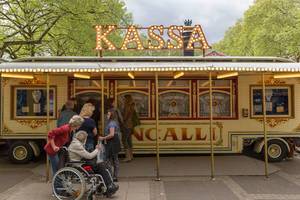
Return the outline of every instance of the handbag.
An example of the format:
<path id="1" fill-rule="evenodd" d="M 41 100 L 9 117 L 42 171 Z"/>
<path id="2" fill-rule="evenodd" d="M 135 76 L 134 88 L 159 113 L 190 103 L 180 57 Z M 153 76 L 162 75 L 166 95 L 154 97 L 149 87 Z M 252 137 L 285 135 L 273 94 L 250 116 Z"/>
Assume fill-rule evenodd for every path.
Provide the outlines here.
<path id="1" fill-rule="evenodd" d="M 105 161 L 105 148 L 104 144 L 100 141 L 98 145 L 100 146 L 100 148 L 97 155 L 97 159 L 96 163 L 99 164 L 97 163 L 101 163 Z"/>

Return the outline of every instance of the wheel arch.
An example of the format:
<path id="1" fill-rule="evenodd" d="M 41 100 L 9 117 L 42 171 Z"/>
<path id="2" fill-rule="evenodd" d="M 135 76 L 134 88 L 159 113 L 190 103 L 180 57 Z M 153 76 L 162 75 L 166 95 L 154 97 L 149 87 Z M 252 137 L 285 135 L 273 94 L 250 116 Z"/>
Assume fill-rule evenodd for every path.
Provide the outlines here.
<path id="1" fill-rule="evenodd" d="M 254 150 L 256 153 L 260 153 L 264 150 L 263 149 L 265 143 L 263 139 L 261 137 L 261 139 L 256 141 L 254 147 L 253 151 Z M 278 137 L 274 138 L 271 138 L 267 139 L 268 142 L 274 140 L 278 140 L 284 143 L 289 153 L 291 150 L 290 145 L 288 143 L 285 139 Z"/>

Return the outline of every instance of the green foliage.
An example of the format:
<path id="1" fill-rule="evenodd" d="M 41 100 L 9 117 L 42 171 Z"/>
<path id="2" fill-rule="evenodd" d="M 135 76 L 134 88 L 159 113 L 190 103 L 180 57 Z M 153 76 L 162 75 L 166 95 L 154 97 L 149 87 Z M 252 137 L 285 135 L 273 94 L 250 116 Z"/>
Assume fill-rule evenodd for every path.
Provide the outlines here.
<path id="1" fill-rule="evenodd" d="M 65 0 L 61 1 L 53 0 L 0 0 L 0 49 L 1 57 L 6 53 L 12 58 L 16 58 L 24 56 L 46 55 L 69 56 L 91 56 L 96 55 L 95 48 L 95 44 L 96 32 L 94 26 L 98 24 L 108 24 L 127 25 L 132 23 L 132 18 L 131 14 L 127 12 L 124 2 L 120 0 Z M 113 41 L 120 41 L 120 34 L 115 34 L 111 37 Z"/>
<path id="2" fill-rule="evenodd" d="M 228 55 L 253 56 L 277 56 L 293 58 L 299 60 L 300 56 L 300 0 L 256 0 L 255 4 L 246 11 L 243 18 L 237 22 L 234 26 L 228 29 L 223 39 L 219 42 L 213 45 L 216 50 L 221 51 Z"/>
<path id="3" fill-rule="evenodd" d="M 49 41 L 47 45 L 50 54 L 53 55 L 87 56 L 96 55 L 95 48 L 96 42 L 96 36 L 95 25 L 106 24 L 128 25 L 132 23 L 132 17 L 126 10 L 124 2 L 117 0 L 82 0 L 80 1 L 68 0 L 62 1 L 55 1 L 58 8 L 62 9 L 62 12 L 67 14 L 51 31 L 49 35 Z M 121 40 L 120 34 L 114 34 L 111 38 L 111 40 L 117 42 Z"/>

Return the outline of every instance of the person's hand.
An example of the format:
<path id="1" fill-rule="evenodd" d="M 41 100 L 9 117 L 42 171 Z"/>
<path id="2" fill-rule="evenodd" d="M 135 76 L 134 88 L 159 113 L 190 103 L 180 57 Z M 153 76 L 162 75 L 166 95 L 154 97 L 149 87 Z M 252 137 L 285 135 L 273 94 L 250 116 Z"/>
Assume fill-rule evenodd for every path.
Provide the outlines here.
<path id="1" fill-rule="evenodd" d="M 99 136 L 99 140 L 101 141 L 105 140 L 105 137 Z"/>
<path id="2" fill-rule="evenodd" d="M 55 146 L 53 148 L 54 152 L 57 152 L 61 149 L 59 147 Z"/>
<path id="3" fill-rule="evenodd" d="M 100 145 L 96 145 L 96 149 L 100 150 L 101 148 L 101 146 Z"/>

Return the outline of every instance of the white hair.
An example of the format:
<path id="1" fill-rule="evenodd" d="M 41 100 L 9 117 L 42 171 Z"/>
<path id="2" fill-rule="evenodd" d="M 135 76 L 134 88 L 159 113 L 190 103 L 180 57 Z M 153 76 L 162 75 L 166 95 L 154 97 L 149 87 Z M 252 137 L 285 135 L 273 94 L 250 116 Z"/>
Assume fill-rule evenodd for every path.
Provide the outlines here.
<path id="1" fill-rule="evenodd" d="M 79 140 L 81 143 L 85 143 L 88 135 L 85 131 L 79 131 L 75 134 L 75 138 Z"/>
<path id="2" fill-rule="evenodd" d="M 77 115 L 75 115 L 70 119 L 69 124 L 69 125 L 73 127 L 77 127 L 81 126 L 84 121 L 84 120 L 81 116 Z"/>

